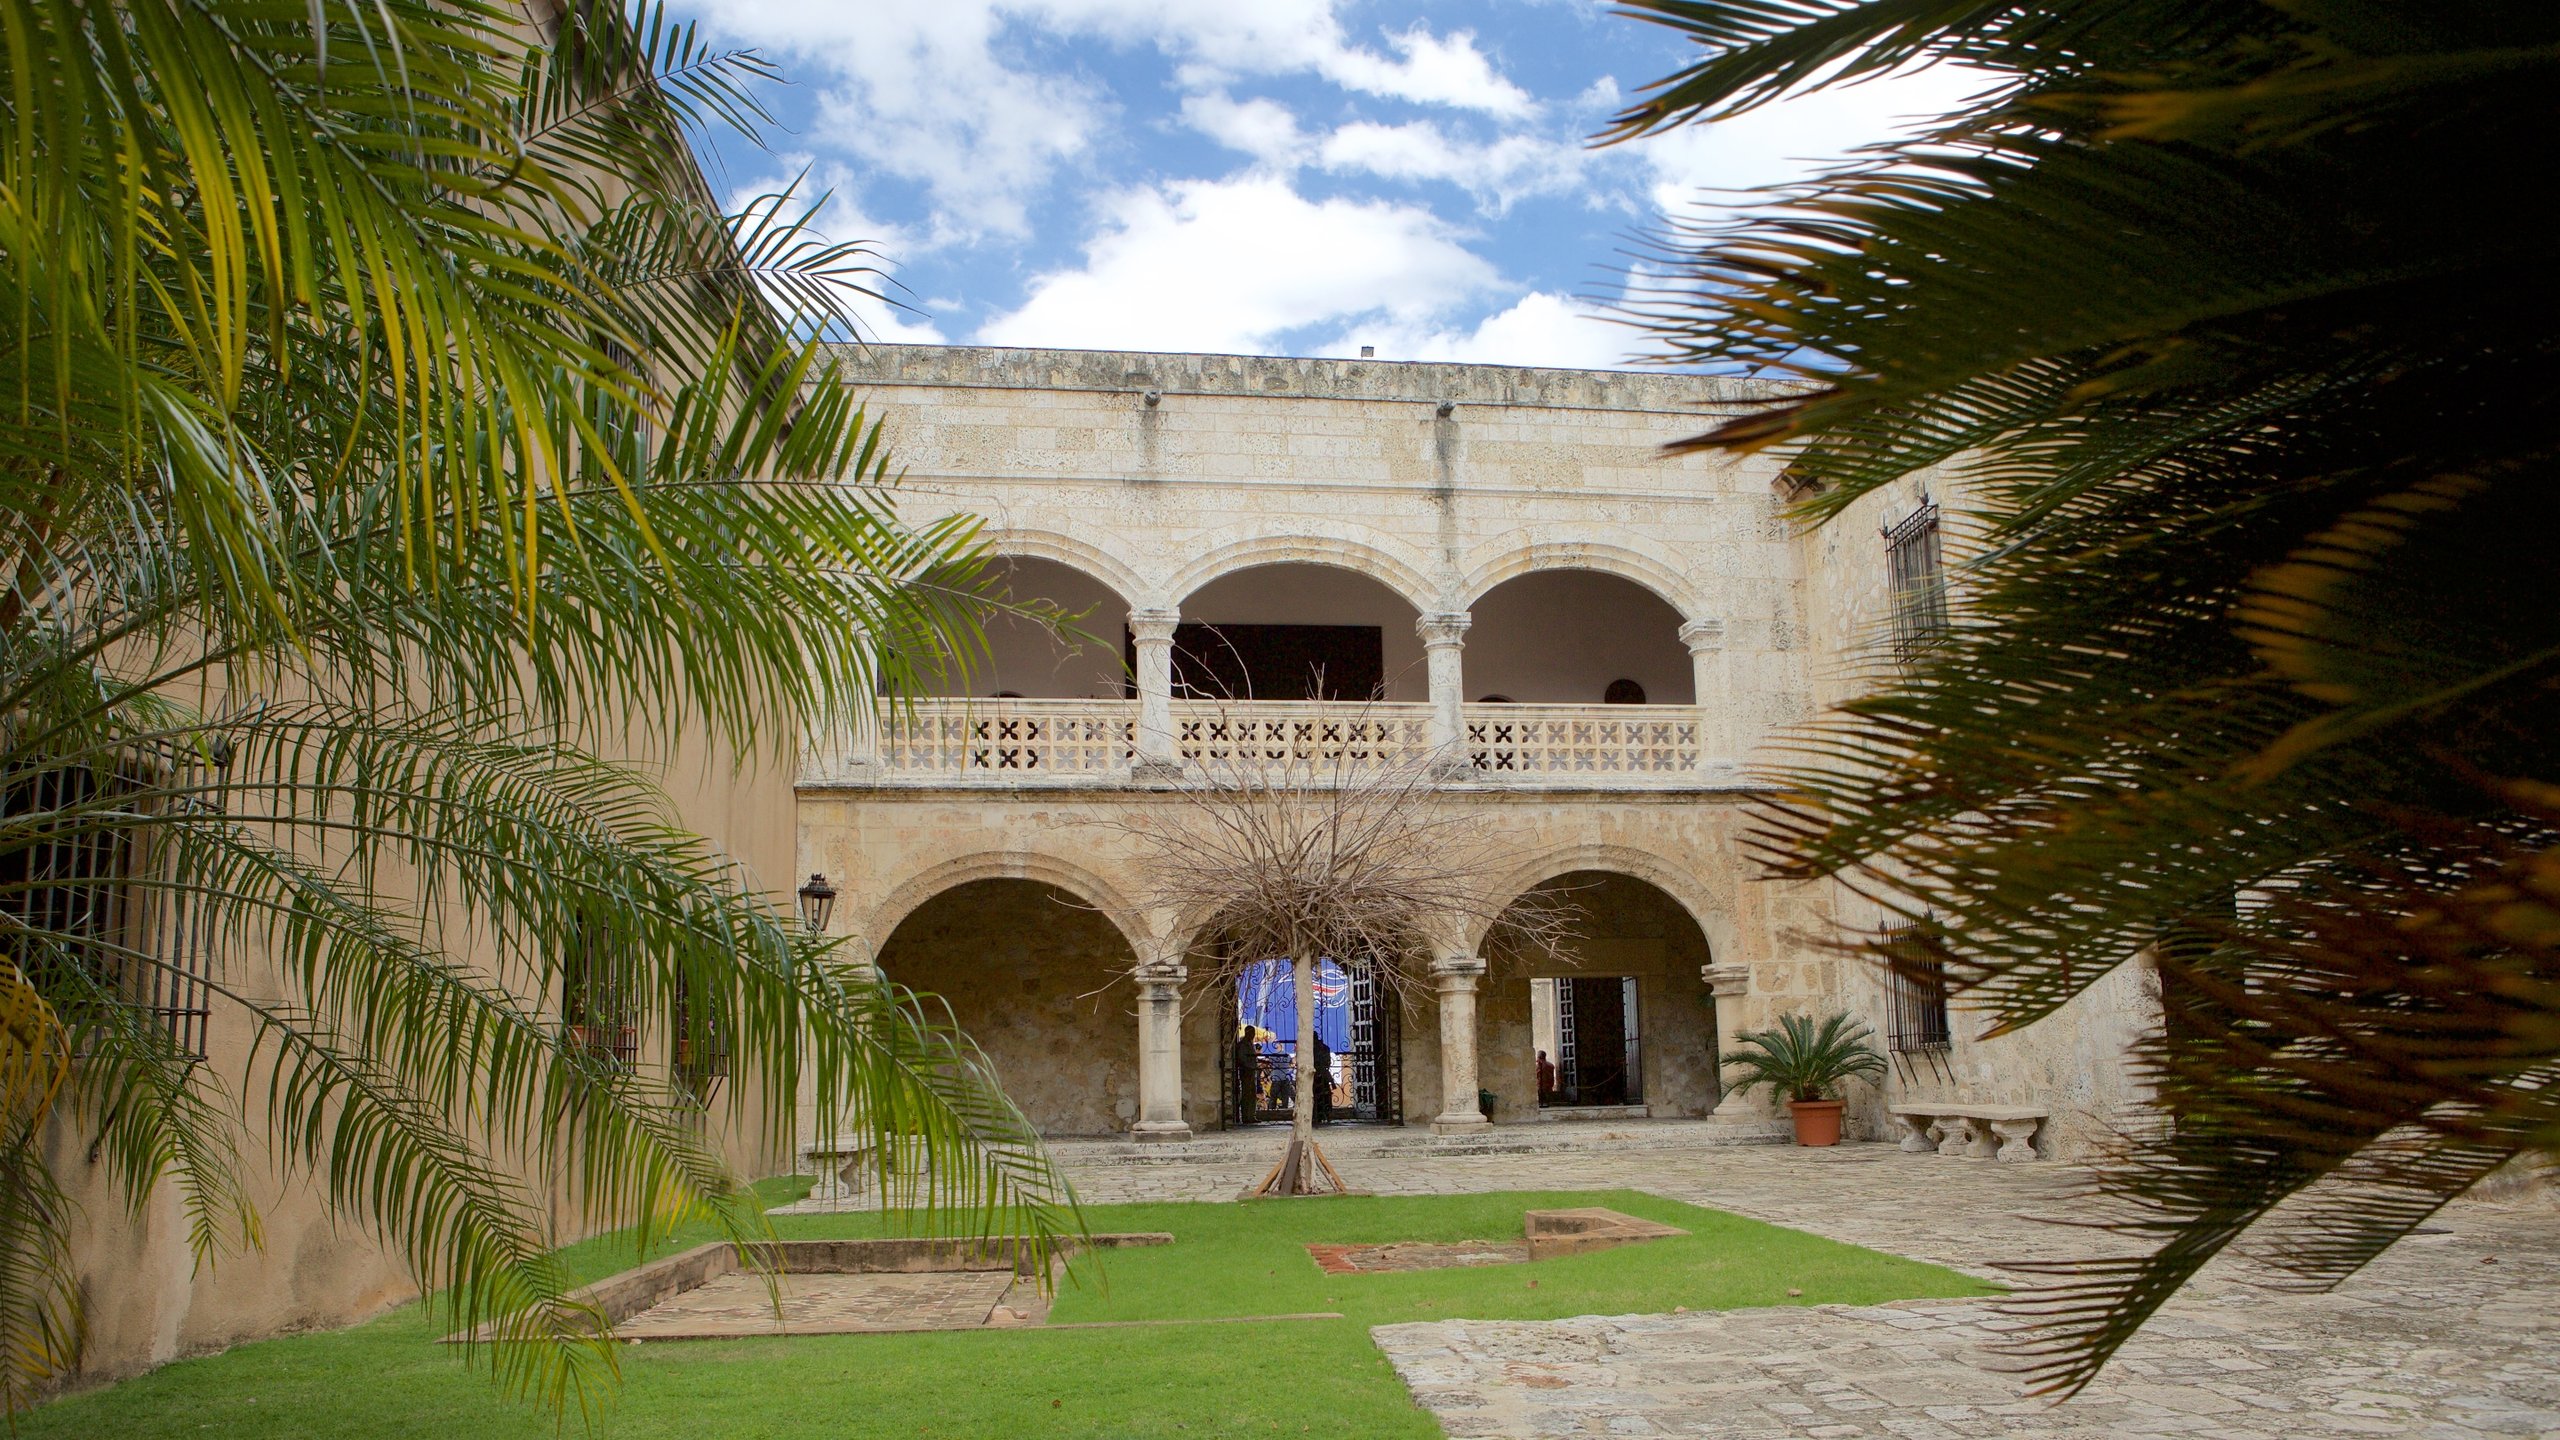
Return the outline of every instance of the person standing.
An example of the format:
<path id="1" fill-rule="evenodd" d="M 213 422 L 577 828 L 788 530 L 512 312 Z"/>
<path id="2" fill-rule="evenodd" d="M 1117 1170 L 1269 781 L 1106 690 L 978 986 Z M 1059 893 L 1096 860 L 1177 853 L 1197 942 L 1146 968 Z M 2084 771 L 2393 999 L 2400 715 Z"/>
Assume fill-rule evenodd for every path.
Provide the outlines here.
<path id="1" fill-rule="evenodd" d="M 1230 1084 L 1233 1094 L 1233 1111 L 1237 1125 L 1251 1125 L 1258 1121 L 1259 1057 L 1255 1028 L 1249 1024 L 1241 1025 L 1232 1047 Z"/>

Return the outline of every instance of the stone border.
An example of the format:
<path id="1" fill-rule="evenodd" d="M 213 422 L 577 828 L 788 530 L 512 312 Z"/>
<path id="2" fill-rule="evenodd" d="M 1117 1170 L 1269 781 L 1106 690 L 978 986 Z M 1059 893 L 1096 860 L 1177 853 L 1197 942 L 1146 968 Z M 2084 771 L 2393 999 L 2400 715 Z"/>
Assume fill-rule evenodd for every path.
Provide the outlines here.
<path id="1" fill-rule="evenodd" d="M 782 1275 L 935 1273 L 961 1271 L 1010 1271 L 1020 1280 L 1037 1276 L 1028 1247 L 1010 1242 L 973 1239 L 892 1237 L 888 1238 L 735 1243 L 719 1240 L 646 1263 L 573 1291 L 565 1299 L 573 1305 L 586 1307 L 606 1331 L 637 1314 L 720 1277 L 749 1268 Z M 1149 1247 L 1173 1243 L 1167 1232 L 1124 1232 L 1092 1235 L 1064 1243 L 1055 1254 L 1051 1271 L 1089 1245 L 1097 1249 Z M 487 1343 L 494 1339 L 497 1322 L 491 1320 L 471 1330 L 445 1335 L 440 1344 Z M 580 1325 L 594 1333 L 596 1320 L 581 1318 Z M 753 1253 L 752 1265 L 741 1254 L 741 1249 Z M 1043 1302 L 1035 1321 L 1047 1312 Z"/>

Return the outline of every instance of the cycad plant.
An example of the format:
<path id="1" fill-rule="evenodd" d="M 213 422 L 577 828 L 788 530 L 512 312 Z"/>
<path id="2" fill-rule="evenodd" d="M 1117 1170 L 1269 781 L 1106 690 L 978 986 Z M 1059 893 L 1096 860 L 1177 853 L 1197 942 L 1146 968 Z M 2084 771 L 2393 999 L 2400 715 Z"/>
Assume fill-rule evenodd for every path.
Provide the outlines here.
<path id="1" fill-rule="evenodd" d="M 1886 1062 L 1871 1044 L 1872 1030 L 1846 1014 L 1836 1012 L 1818 1021 L 1806 1014 L 1780 1015 L 1776 1028 L 1739 1034 L 1736 1052 L 1721 1057 L 1721 1068 L 1740 1071 L 1742 1077 L 1728 1088 L 1735 1094 L 1745 1094 L 1764 1085 L 1783 1101 L 1808 1102 L 1840 1099 L 1843 1085 L 1852 1078 L 1880 1084 L 1886 1073 Z"/>
<path id="2" fill-rule="evenodd" d="M 661 16 L 575 3 L 539 36 L 514 9 L 457 1 L 0 0 L 0 4 L 0 886 L 0 1400 L 13 1410 L 78 1359 L 81 1301 L 64 1248 L 64 1166 L 96 1159 L 131 1201 L 177 1186 L 201 1262 L 258 1240 L 239 1156 L 267 1152 L 402 1254 L 460 1327 L 495 1318 L 499 1376 L 556 1404 L 593 1402 L 615 1362 L 547 1251 L 557 1230 L 712 1214 L 738 1235 L 757 1224 L 721 1132 L 781 1151 L 805 1082 L 822 1114 L 912 1136 L 896 1199 L 1044 1246 L 1073 1216 L 1030 1131 L 947 1018 L 859 978 L 675 816 L 644 766 L 605 758 L 692 743 L 770 756 L 976 642 L 978 547 L 966 522 L 911 528 L 893 514 L 882 434 L 840 385 L 825 347 L 869 273 L 860 250 L 819 242 L 778 199 L 724 220 L 685 148 L 697 124 L 754 120 L 755 57 L 714 51 Z"/>
<path id="3" fill-rule="evenodd" d="M 2202 1264 L 2245 1235 L 2307 1286 L 2334 1285 L 2492 1169 L 2560 1143 L 2560 565 L 2553 564 L 2560 344 L 2548 223 L 2513 163 L 2552 144 L 2560 10 L 2498 0 L 2426 6 L 2248 0 L 1627 0 L 1702 52 L 1617 120 L 1621 138 L 1726 117 L 1787 94 L 1942 63 L 1978 72 L 1979 95 L 1911 140 L 1876 148 L 1740 217 L 1666 235 L 1643 317 L 1688 360 L 1798 381 L 1782 398 L 1687 442 L 1698 448 L 1784 447 L 1804 521 L 1821 525 L 1894 480 L 1927 471 L 1968 515 L 1953 631 L 1812 731 L 1761 836 L 1778 875 L 1836 877 L 1947 938 L 1954 977 L 2004 1030 L 2036 1023 L 2116 965 L 2156 956 L 2167 1023 L 2138 1050 L 2163 1120 L 2104 1172 L 2135 1246 L 2039 1295 L 2044 1379 L 2075 1389 Z"/>

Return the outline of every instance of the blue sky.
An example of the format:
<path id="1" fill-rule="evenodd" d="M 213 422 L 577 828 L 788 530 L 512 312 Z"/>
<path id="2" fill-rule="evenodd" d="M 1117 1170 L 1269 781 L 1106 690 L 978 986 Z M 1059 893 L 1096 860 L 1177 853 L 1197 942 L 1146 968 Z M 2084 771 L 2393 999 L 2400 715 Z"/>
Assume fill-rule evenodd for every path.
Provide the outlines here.
<path id="1" fill-rule="evenodd" d="M 1628 237 L 1676 211 L 1788 177 L 1963 98 L 1964 76 L 1926 72 L 1793 99 L 1730 123 L 1595 152 L 1584 141 L 1634 90 L 1678 67 L 1683 49 L 1666 33 L 1587 0 L 680 0 L 716 38 L 761 49 L 792 81 L 765 96 L 785 124 L 764 149 L 723 142 L 714 177 L 737 202 L 778 187 L 800 171 L 832 197 L 822 223 L 831 236 L 872 241 L 905 289 L 911 313 L 870 307 L 865 328 L 878 340 L 1344 356 L 1373 344 L 1381 358 L 1588 366 L 1620 364 L 1642 350 L 1642 337 L 1596 315 L 1621 290 Z"/>

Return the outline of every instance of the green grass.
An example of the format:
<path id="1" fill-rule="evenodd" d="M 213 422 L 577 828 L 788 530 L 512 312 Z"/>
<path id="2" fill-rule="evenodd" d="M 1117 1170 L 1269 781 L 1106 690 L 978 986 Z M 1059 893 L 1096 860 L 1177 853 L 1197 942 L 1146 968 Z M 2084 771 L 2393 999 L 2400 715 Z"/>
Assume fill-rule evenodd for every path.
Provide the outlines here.
<path id="1" fill-rule="evenodd" d="M 1437 1318 L 1517 1319 L 1980 1294 L 1988 1287 L 1957 1272 L 1631 1191 L 1093 1207 L 1087 1217 L 1096 1231 L 1170 1230 L 1174 1246 L 1109 1253 L 1106 1272 L 1061 1293 L 1051 1323 L 1342 1312 L 1344 1320 L 674 1343 L 624 1349 L 625 1387 L 604 1429 L 619 1440 L 647 1437 L 1180 1437 L 1279 1433 L 1395 1437 L 1439 1435 L 1366 1337 L 1370 1325 Z M 499 1399 L 484 1377 L 457 1364 L 421 1305 L 348 1330 L 259 1342 L 45 1406 L 20 1422 L 29 1439 L 181 1437 L 534 1440 L 558 1433 L 540 1412 Z M 1687 1236 L 1533 1264 L 1406 1274 L 1327 1276 L 1314 1267 L 1304 1244 L 1517 1238 L 1524 1209 L 1600 1204 L 1689 1229 Z M 877 1216 L 776 1216 L 774 1227 L 786 1239 L 879 1233 Z M 599 1277 L 635 1263 L 631 1243 L 606 1237 L 563 1252 L 580 1274 Z M 703 1233 L 672 1236 L 663 1251 L 711 1238 Z"/>

